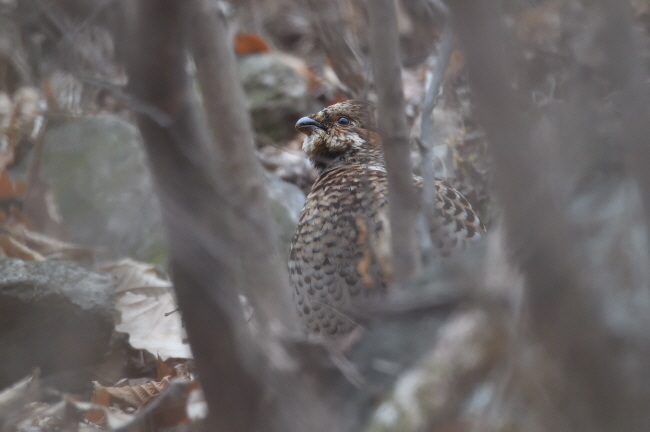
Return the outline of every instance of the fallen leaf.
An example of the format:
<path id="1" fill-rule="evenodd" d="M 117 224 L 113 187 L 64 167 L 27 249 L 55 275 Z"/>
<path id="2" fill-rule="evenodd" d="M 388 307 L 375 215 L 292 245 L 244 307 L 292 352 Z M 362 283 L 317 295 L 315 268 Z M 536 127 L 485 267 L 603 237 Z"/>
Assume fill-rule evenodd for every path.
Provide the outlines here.
<path id="1" fill-rule="evenodd" d="M 31 230 L 26 227 L 22 224 L 16 224 L 14 225 L 7 225 L 0 227 L 0 231 L 5 231 L 13 238 L 19 241 L 40 254 L 49 259 L 70 260 L 75 260 L 92 259 L 97 255 L 98 251 L 88 247 L 59 240 Z"/>
<path id="2" fill-rule="evenodd" d="M 6 257 L 21 259 L 27 261 L 44 261 L 45 257 L 38 252 L 30 248 L 13 237 L 7 234 L 0 234 L 0 247 Z"/>
<path id="3" fill-rule="evenodd" d="M 171 282 L 158 276 L 153 266 L 128 259 L 120 261 L 103 266 L 101 269 L 112 274 L 116 288 L 116 308 L 120 317 L 116 330 L 129 334 L 129 342 L 132 347 L 146 350 L 155 355 L 159 356 L 164 360 L 171 358 L 192 358 L 188 343 L 184 341 L 184 332 L 182 324 L 180 313 L 170 313 L 177 309 Z"/>
<path id="4" fill-rule="evenodd" d="M 86 414 L 86 419 L 102 426 L 106 425 L 107 416 L 114 410 L 138 410 L 137 415 L 132 418 L 133 423 L 147 424 L 150 430 L 159 430 L 190 421 L 187 414 L 188 398 L 198 386 L 197 382 L 181 378 L 172 378 L 168 376 L 160 381 L 151 381 L 141 385 L 117 385 L 113 387 L 104 387 L 95 382 L 95 389 Z M 195 411 L 199 409 L 200 400 L 196 402 Z"/>
<path id="5" fill-rule="evenodd" d="M 86 413 L 85 415 L 86 419 L 90 421 L 88 417 L 93 413 L 92 415 L 100 420 L 91 422 L 107 429 L 117 429 L 131 422 L 135 416 L 114 408 L 89 402 L 75 402 L 74 405 L 79 410 Z"/>
<path id="6" fill-rule="evenodd" d="M 271 51 L 269 46 L 261 36 L 255 33 L 237 33 L 234 40 L 235 46 L 235 50 L 238 55 L 243 55 L 257 53 L 263 53 Z"/>
<path id="7" fill-rule="evenodd" d="M 22 405 L 26 402 L 36 399 L 41 395 L 41 391 L 40 370 L 37 369 L 29 376 L 8 387 L 0 392 L 0 417 L 8 413 L 12 412 L 13 407 Z"/>
<path id="8" fill-rule="evenodd" d="M 174 366 L 170 364 L 170 359 L 164 360 L 159 356 L 157 356 L 157 370 L 156 375 L 159 380 L 166 376 L 171 376 L 175 371 Z"/>
<path id="9" fill-rule="evenodd" d="M 103 387 L 94 381 L 93 383 L 95 387 L 91 399 L 91 404 L 98 406 L 96 407 L 88 408 L 84 417 L 89 421 L 99 425 L 105 424 L 106 414 L 105 410 L 99 407 L 110 407 L 110 393 Z"/>
<path id="10" fill-rule="evenodd" d="M 150 381 L 142 385 L 128 386 L 124 386 L 104 387 L 94 381 L 95 389 L 91 401 L 96 404 L 107 406 L 111 406 L 112 404 L 116 404 L 122 408 L 139 408 L 147 403 L 153 397 L 159 394 L 170 385 L 170 377 L 166 377 L 159 381 Z"/>
<path id="11" fill-rule="evenodd" d="M 191 381 L 192 378 L 187 364 L 180 360 L 171 358 L 164 360 L 159 356 L 157 358 L 157 369 L 156 376 L 158 380 L 162 380 L 164 377 L 181 378 Z"/>

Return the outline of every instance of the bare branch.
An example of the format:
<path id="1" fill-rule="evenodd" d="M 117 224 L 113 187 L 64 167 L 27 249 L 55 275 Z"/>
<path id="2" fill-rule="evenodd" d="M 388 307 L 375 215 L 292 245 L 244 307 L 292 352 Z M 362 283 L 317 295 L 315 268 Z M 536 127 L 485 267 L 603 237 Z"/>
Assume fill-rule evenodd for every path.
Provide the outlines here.
<path id="1" fill-rule="evenodd" d="M 285 328 L 295 327 L 295 311 L 292 305 L 284 263 L 281 263 L 276 248 L 277 235 L 270 210 L 267 193 L 260 164 L 255 155 L 251 122 L 245 106 L 244 93 L 239 81 L 231 38 L 228 32 L 226 19 L 213 2 L 198 0 L 194 18 L 194 33 L 192 49 L 210 128 L 220 153 L 222 180 L 232 201 L 235 218 L 239 221 L 233 227 L 238 247 L 237 254 L 241 257 L 244 282 L 243 288 L 256 313 L 256 319 L 263 331 L 267 331 L 268 325 L 277 322 Z"/>
<path id="2" fill-rule="evenodd" d="M 191 109 L 186 73 L 182 23 L 188 17 L 187 2 L 174 0 L 144 0 L 139 3 L 135 21 L 131 29 L 130 52 L 127 62 L 131 89 L 138 99 L 159 109 L 168 115 L 173 122 L 166 128 L 142 114 L 137 118 L 158 188 L 170 242 L 171 264 L 174 284 L 210 412 L 208 420 L 211 430 L 248 431 L 254 420 L 249 414 L 260 404 L 260 386 L 251 371 L 262 372 L 262 364 L 256 364 L 256 346 L 250 338 L 235 289 L 237 277 L 232 252 L 238 250 L 236 240 L 229 229 L 233 225 L 228 202 L 213 176 L 213 156 L 205 152 L 209 147 L 200 134 Z"/>
<path id="3" fill-rule="evenodd" d="M 418 243 L 415 229 L 418 211 L 415 189 L 412 178 L 409 149 L 409 138 L 405 115 L 405 104 L 403 96 L 395 4 L 394 0 L 376 0 L 369 5 L 370 39 L 374 80 L 378 98 L 378 127 L 384 148 L 388 176 L 389 196 L 389 215 L 391 230 L 391 244 L 394 282 L 399 283 L 403 282 L 419 272 L 420 262 Z"/>
<path id="4" fill-rule="evenodd" d="M 428 262 L 433 254 L 433 246 L 430 240 L 430 230 L 429 223 L 435 211 L 434 207 L 436 198 L 435 181 L 435 174 L 433 164 L 433 113 L 454 46 L 454 35 L 451 17 L 447 8 L 442 2 L 432 2 L 436 8 L 440 10 L 446 18 L 445 27 L 443 31 L 432 76 L 426 91 L 421 110 L 420 150 L 422 157 L 421 168 L 423 181 L 422 196 L 422 208 L 419 223 L 420 236 L 424 263 Z"/>
<path id="5" fill-rule="evenodd" d="M 308 4 L 311 10 L 311 17 L 316 26 L 318 35 L 330 61 L 331 66 L 348 93 L 353 97 L 364 99 L 367 94 L 364 65 L 360 56 L 353 49 L 350 43 L 346 38 L 345 24 L 341 16 L 341 12 L 337 1 L 330 1 L 308 0 Z"/>
<path id="6" fill-rule="evenodd" d="M 433 144 L 433 125 L 432 114 L 438 98 L 453 49 L 454 43 L 454 35 L 451 17 L 447 8 L 442 2 L 433 2 L 438 9 L 442 12 L 446 19 L 445 26 L 441 38 L 433 74 L 426 91 L 421 110 L 421 139 L 425 147 L 430 150 Z"/>
<path id="7" fill-rule="evenodd" d="M 535 160 L 536 140 L 528 121 L 518 108 L 512 84 L 515 74 L 506 52 L 506 36 L 498 2 L 458 0 L 450 3 L 459 36 L 466 50 L 472 88 L 477 101 L 477 114 L 488 135 L 495 162 L 495 183 L 502 204 L 511 248 L 527 278 L 527 296 L 532 330 L 563 369 L 567 400 L 572 401 L 555 412 L 567 426 L 566 430 L 587 429 L 597 431 L 620 430 L 648 431 L 650 417 L 644 407 L 650 403 L 650 392 L 635 385 L 636 381 L 647 379 L 647 338 L 634 341 L 642 345 L 637 349 L 613 352 L 611 343 L 618 339 L 607 326 L 603 302 L 596 292 L 598 288 L 586 273 L 590 267 L 580 243 L 568 220 L 568 212 L 562 207 L 563 203 L 543 172 L 554 167 L 542 166 Z M 584 107 L 572 106 L 565 115 L 577 141 L 586 142 L 588 129 L 577 127 Z M 632 374 L 622 357 L 628 355 L 645 365 L 633 370 L 642 375 Z M 600 11 L 627 6 L 604 1 L 610 6 Z M 610 10 L 600 20 L 609 28 Z M 574 185 L 564 184 L 568 190 Z M 609 290 L 620 288 L 608 286 Z"/>

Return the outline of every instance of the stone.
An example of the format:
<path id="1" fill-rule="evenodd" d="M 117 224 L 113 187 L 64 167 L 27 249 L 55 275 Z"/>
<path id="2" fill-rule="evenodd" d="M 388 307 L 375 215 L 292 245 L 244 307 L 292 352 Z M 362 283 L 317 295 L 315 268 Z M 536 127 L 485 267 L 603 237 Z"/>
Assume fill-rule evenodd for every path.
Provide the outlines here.
<path id="1" fill-rule="evenodd" d="M 271 211 L 278 228 L 278 246 L 282 256 L 288 259 L 290 246 L 300 214 L 305 201 L 305 194 L 294 184 L 284 181 L 274 174 L 267 173 L 266 177 L 268 194 L 270 202 Z"/>
<path id="2" fill-rule="evenodd" d="M 296 71 L 288 59 L 280 55 L 272 53 L 258 53 L 243 56 L 238 59 L 239 74 L 246 96 L 254 127 L 256 132 L 267 136 L 276 141 L 287 140 L 295 136 L 294 126 L 297 119 L 303 116 L 305 112 L 311 112 L 312 107 L 308 106 L 308 88 L 306 79 Z"/>
<path id="3" fill-rule="evenodd" d="M 109 275 L 87 270 L 77 264 L 54 261 L 38 262 L 6 258 L 0 260 L 0 348 L 0 388 L 4 388 L 32 372 L 38 366 L 44 376 L 75 370 L 99 363 L 106 352 L 113 329 L 113 282 Z"/>
<path id="4" fill-rule="evenodd" d="M 166 261 L 166 253 L 163 224 L 158 199 L 154 191 L 139 132 L 135 126 L 115 115 L 104 114 L 69 120 L 49 130 L 44 137 L 43 166 L 44 177 L 50 182 L 65 225 L 72 241 L 103 250 L 108 258 L 128 256 L 141 260 L 158 263 Z"/>

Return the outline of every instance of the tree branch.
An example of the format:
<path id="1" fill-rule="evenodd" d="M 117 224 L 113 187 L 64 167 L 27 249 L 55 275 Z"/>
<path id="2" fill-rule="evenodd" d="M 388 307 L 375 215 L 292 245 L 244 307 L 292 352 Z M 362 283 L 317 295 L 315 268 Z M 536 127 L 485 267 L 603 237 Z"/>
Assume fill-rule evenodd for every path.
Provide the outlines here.
<path id="1" fill-rule="evenodd" d="M 535 158 L 537 147 L 550 144 L 533 135 L 530 123 L 518 109 L 512 83 L 516 74 L 506 53 L 507 39 L 497 1 L 458 0 L 448 3 L 453 12 L 458 34 L 466 50 L 472 90 L 477 102 L 477 115 L 487 132 L 495 163 L 495 185 L 503 207 L 509 243 L 514 256 L 527 277 L 526 297 L 530 313 L 530 327 L 562 369 L 565 395 L 570 402 L 556 411 L 562 424 L 573 426 L 565 430 L 586 429 L 597 431 L 622 430 L 642 432 L 650 427 L 650 417 L 644 408 L 650 403 L 650 392 L 636 388 L 633 380 L 647 379 L 649 370 L 645 365 L 636 369 L 644 375 L 631 377 L 622 356 L 627 355 L 647 365 L 647 337 L 637 350 L 613 352 L 611 343 L 619 338 L 608 328 L 604 308 L 608 306 L 599 295 L 598 289 L 613 290 L 612 286 L 600 287 L 585 273 L 593 270 L 585 257 L 587 253 L 568 221 L 566 205 L 543 172 L 558 167 L 542 166 Z M 566 124 L 558 122 L 550 127 L 563 127 L 572 131 L 577 142 L 587 142 L 589 136 L 577 120 L 582 118 L 582 107 L 575 105 L 564 113 Z M 600 17 L 609 28 L 609 13 Z M 604 2 L 613 7 L 623 7 L 627 5 Z M 565 189 L 572 189 L 572 184 L 562 184 Z M 585 86 L 584 82 L 577 82 L 576 86 Z"/>
<path id="2" fill-rule="evenodd" d="M 277 235 L 260 164 L 254 152 L 254 142 L 249 114 L 245 106 L 244 93 L 239 81 L 231 36 L 228 31 L 226 19 L 212 1 L 196 0 L 193 21 L 192 50 L 209 125 L 219 153 L 221 181 L 227 191 L 237 222 L 233 227 L 233 234 L 237 239 L 237 254 L 242 259 L 243 289 L 256 314 L 255 318 L 263 331 L 267 331 L 269 324 L 278 329 L 295 328 L 296 319 L 288 285 L 284 263 L 280 261 L 276 246 Z"/>
<path id="3" fill-rule="evenodd" d="M 394 282 L 399 283 L 405 282 L 419 272 L 420 266 L 419 247 L 415 229 L 418 211 L 417 201 L 412 177 L 409 148 L 409 137 L 405 115 L 405 104 L 403 96 L 395 4 L 393 0 L 376 0 L 369 6 L 370 42 L 374 80 L 378 98 L 378 129 L 383 143 L 388 175 L 388 187 L 389 215 L 391 231 L 391 244 Z"/>
<path id="4" fill-rule="evenodd" d="M 316 25 L 317 33 L 324 50 L 336 75 L 344 86 L 347 93 L 355 98 L 365 99 L 367 95 L 367 84 L 364 71 L 365 67 L 360 56 L 353 49 L 350 43 L 346 38 L 345 24 L 342 18 L 338 2 L 332 1 L 309 0 L 307 3 L 311 11 L 312 22 Z"/>
<path id="5" fill-rule="evenodd" d="M 137 117 L 161 200 L 171 253 L 171 266 L 174 284 L 210 412 L 208 422 L 212 430 L 249 431 L 254 420 L 250 415 L 260 403 L 261 391 L 259 382 L 251 371 L 262 373 L 263 365 L 248 332 L 235 287 L 237 278 L 232 251 L 238 249 L 236 240 L 229 229 L 234 224 L 228 209 L 230 205 L 214 176 L 213 156 L 207 152 L 209 146 L 199 132 L 191 106 L 185 69 L 184 28 L 188 15 L 187 2 L 180 0 L 143 0 L 139 2 L 131 33 L 127 67 L 130 89 L 138 99 L 164 112 L 171 120 L 170 125 L 161 125 L 142 113 Z"/>
<path id="6" fill-rule="evenodd" d="M 454 43 L 454 34 L 450 14 L 446 6 L 440 1 L 432 1 L 434 7 L 440 10 L 446 19 L 445 25 L 439 45 L 438 53 L 433 73 L 426 91 L 421 110 L 420 150 L 422 157 L 421 167 L 423 182 L 422 195 L 421 199 L 422 203 L 419 224 L 420 229 L 419 236 L 421 240 L 424 263 L 429 263 L 433 255 L 433 246 L 430 240 L 430 230 L 429 221 L 433 219 L 436 195 L 435 184 L 435 173 L 433 163 L 433 113 L 442 85 L 453 49 Z"/>

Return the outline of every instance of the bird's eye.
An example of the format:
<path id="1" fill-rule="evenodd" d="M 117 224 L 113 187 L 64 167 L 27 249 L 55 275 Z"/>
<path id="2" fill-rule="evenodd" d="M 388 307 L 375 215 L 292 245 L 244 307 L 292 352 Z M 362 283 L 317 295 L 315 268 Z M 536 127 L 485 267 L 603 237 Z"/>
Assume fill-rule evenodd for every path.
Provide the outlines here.
<path id="1" fill-rule="evenodd" d="M 350 122 L 349 118 L 345 117 L 346 116 L 341 116 L 336 119 L 336 122 L 340 125 L 346 125 L 350 124 Z"/>

